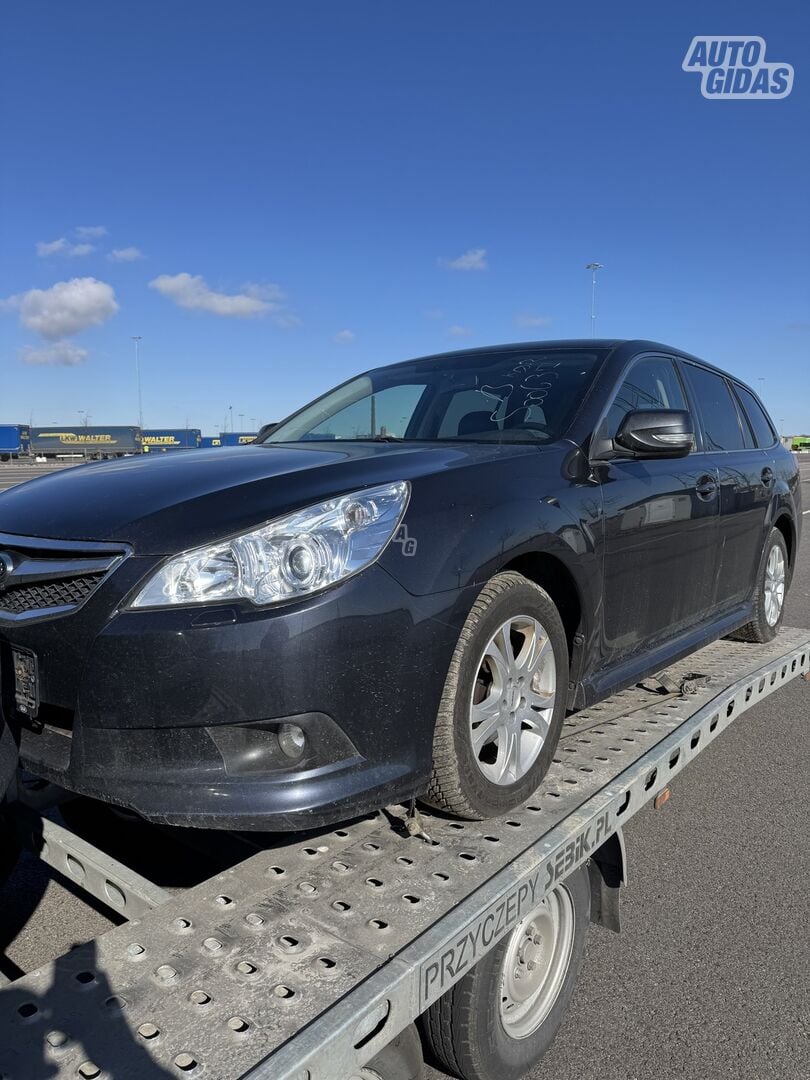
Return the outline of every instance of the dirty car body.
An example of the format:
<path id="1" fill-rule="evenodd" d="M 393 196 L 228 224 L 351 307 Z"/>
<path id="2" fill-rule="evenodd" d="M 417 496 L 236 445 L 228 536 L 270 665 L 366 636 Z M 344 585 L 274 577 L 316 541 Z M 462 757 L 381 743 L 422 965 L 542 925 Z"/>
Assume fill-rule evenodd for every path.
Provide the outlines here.
<path id="1" fill-rule="evenodd" d="M 265 829 L 305 828 L 334 821 L 421 793 L 430 774 L 433 725 L 458 635 L 483 584 L 504 568 L 516 569 L 546 588 L 562 616 L 570 651 L 569 707 L 587 706 L 748 622 L 763 540 L 774 526 L 783 531 L 792 563 L 801 520 L 796 462 L 781 445 L 750 388 L 677 350 L 654 342 L 597 340 L 508 345 L 435 357 L 372 371 L 283 422 L 259 445 L 83 466 L 30 482 L 0 496 L 0 545 L 7 571 L 0 588 L 0 657 L 3 713 L 15 730 L 25 767 L 70 789 L 134 809 L 151 820 L 184 825 Z M 398 485 L 405 491 L 392 534 L 358 571 L 310 594 L 256 602 L 256 597 L 149 603 L 169 583 L 171 560 L 328 501 Z M 627 411 L 663 406 L 687 409 L 694 423 L 695 445 L 687 456 L 646 458 L 618 450 L 613 437 Z M 739 422 L 739 446 L 723 447 L 701 404 L 705 373 L 721 379 Z M 34 684 L 28 704 L 13 675 L 20 656 Z M 319 419 L 336 401 L 349 403 L 332 421 Z M 655 401 L 650 386 L 669 386 L 669 400 Z"/>

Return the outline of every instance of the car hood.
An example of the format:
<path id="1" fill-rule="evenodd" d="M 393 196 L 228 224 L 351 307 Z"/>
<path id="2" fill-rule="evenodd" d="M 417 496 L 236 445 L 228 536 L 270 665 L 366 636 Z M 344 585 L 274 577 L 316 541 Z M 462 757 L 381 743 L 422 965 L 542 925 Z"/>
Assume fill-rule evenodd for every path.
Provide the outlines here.
<path id="1" fill-rule="evenodd" d="M 440 471 L 526 453 L 537 455 L 547 448 L 532 445 L 393 443 L 352 443 L 333 447 L 272 444 L 171 452 L 154 457 L 136 457 L 78 466 L 44 476 L 0 494 L 0 533 L 52 539 L 125 542 L 141 554 L 167 555 L 222 539 L 299 508 L 339 494 L 377 484 L 410 479 Z"/>

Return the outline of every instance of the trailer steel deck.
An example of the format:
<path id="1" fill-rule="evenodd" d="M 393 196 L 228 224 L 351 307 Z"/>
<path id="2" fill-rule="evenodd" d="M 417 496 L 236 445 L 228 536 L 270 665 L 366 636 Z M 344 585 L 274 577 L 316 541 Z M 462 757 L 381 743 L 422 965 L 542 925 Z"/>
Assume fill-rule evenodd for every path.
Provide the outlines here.
<path id="1" fill-rule="evenodd" d="M 150 1080 L 157 1077 L 274 1080 L 348 1080 L 494 945 L 561 880 L 583 863 L 746 710 L 810 668 L 810 630 L 784 630 L 767 646 L 720 641 L 668 669 L 663 684 L 684 686 L 682 695 L 635 687 L 566 720 L 553 768 L 530 803 L 507 817 L 468 823 L 426 813 L 422 819 L 430 841 L 405 834 L 403 808 L 395 807 L 299 843 L 260 852 L 179 895 L 172 896 L 44 818 L 39 844 L 45 859 L 131 920 L 0 990 L 0 1078 L 6 1080 L 71 1077 L 98 1080 Z"/>

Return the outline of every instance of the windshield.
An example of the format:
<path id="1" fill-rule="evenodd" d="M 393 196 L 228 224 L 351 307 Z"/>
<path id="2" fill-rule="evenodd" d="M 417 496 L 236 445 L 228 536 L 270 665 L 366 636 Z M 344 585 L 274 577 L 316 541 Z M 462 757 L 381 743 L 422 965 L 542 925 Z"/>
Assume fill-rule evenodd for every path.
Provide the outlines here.
<path id="1" fill-rule="evenodd" d="M 607 350 L 555 350 L 519 350 L 451 355 L 373 370 L 333 390 L 280 424 L 263 442 L 395 440 L 548 442 L 560 438 L 588 389 Z"/>

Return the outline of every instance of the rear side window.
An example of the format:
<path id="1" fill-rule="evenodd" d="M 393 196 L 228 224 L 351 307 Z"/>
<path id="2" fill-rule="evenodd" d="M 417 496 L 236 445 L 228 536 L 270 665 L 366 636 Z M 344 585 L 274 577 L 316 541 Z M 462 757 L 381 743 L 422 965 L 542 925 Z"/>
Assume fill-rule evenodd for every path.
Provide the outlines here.
<path id="1" fill-rule="evenodd" d="M 766 413 L 754 394 L 739 384 L 734 385 L 755 436 L 758 448 L 767 448 L 773 446 L 776 441 L 776 435 Z"/>
<path id="2" fill-rule="evenodd" d="M 717 374 L 690 364 L 684 364 L 688 379 L 701 414 L 705 440 L 705 449 L 711 451 L 726 451 L 745 449 L 745 444 L 739 415 L 726 380 Z"/>
<path id="3" fill-rule="evenodd" d="M 625 416 L 632 411 L 662 409 L 675 409 L 686 410 L 687 406 L 676 370 L 671 360 L 661 357 L 648 357 L 635 364 L 621 385 L 609 410 L 606 421 L 607 438 L 614 438 Z"/>

